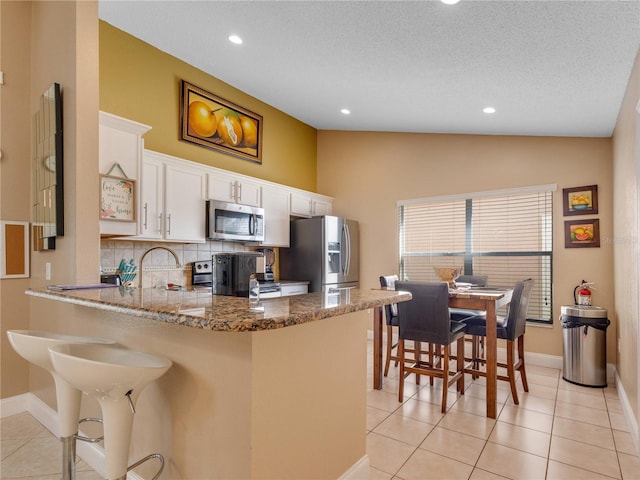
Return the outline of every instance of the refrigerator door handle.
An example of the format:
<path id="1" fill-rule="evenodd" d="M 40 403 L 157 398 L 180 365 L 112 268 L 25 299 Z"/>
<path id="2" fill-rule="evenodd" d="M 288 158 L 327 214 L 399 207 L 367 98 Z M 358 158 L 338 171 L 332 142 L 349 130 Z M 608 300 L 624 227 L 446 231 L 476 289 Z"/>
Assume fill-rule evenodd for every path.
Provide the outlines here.
<path id="1" fill-rule="evenodd" d="M 349 229 L 346 223 L 343 226 L 343 230 L 344 244 L 343 242 L 345 253 L 345 258 L 344 262 L 343 275 L 347 278 L 349 271 L 350 267 L 350 263 L 351 247 L 350 243 L 351 241 Z"/>

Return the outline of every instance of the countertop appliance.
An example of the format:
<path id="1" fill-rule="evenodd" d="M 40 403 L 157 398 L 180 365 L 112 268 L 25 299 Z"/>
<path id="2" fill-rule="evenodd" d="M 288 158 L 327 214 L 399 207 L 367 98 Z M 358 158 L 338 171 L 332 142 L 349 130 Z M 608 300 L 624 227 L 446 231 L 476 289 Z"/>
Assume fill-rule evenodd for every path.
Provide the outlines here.
<path id="1" fill-rule="evenodd" d="M 191 284 L 194 289 L 212 289 L 213 270 L 212 261 L 207 259 L 206 261 L 197 261 L 192 263 L 191 268 Z"/>
<path id="2" fill-rule="evenodd" d="M 309 292 L 316 292 L 358 287 L 359 269 L 359 231 L 357 222 L 334 216 L 317 216 L 312 218 L 296 219 L 291 221 L 290 240 L 290 248 L 280 248 L 280 274 L 281 278 L 303 279 L 309 281 Z"/>
<path id="3" fill-rule="evenodd" d="M 263 270 L 262 272 L 259 264 L 258 268 L 257 277 L 259 281 L 264 282 L 272 282 L 275 280 L 275 276 L 273 272 L 273 265 L 275 262 L 275 254 L 273 249 L 269 248 L 261 248 L 257 250 L 262 252 L 264 257 L 263 262 Z"/>
<path id="4" fill-rule="evenodd" d="M 256 207 L 225 202 L 210 200 L 206 202 L 206 228 L 207 238 L 211 240 L 222 240 L 239 241 L 258 242 L 264 240 L 264 209 Z"/>
<path id="5" fill-rule="evenodd" d="M 250 276 L 256 272 L 257 259 L 263 256 L 257 252 L 235 252 L 233 253 L 224 253 L 214 254 L 212 258 L 212 281 L 213 285 L 212 292 L 215 295 L 221 295 L 249 297 L 249 282 Z M 280 284 L 272 281 L 259 280 L 260 292 L 260 298 L 271 298 L 280 296 Z"/>

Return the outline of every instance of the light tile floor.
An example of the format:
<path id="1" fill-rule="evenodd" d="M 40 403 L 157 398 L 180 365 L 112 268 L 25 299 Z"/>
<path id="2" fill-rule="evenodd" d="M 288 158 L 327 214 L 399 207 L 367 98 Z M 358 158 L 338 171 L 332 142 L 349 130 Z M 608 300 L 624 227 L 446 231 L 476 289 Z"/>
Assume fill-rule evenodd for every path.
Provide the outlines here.
<path id="1" fill-rule="evenodd" d="M 436 380 L 434 386 L 430 386 L 428 377 L 421 377 L 421 386 L 417 388 L 413 374 L 405 380 L 405 394 L 403 402 L 397 401 L 398 369 L 392 365 L 380 391 L 373 390 L 370 364 L 368 381 L 367 444 L 371 480 L 417 480 L 440 479 L 452 480 L 531 479 L 563 480 L 574 479 L 640 479 L 640 459 L 636 454 L 615 388 L 592 388 L 575 385 L 562 380 L 561 370 L 527 365 L 528 393 L 524 392 L 518 378 L 519 406 L 513 403 L 507 382 L 498 382 L 498 418 L 494 420 L 485 417 L 485 383 L 483 378 L 473 380 L 467 375 L 465 394 L 460 396 L 452 385 L 448 394 L 447 413 L 441 414 L 441 382 Z"/>
<path id="2" fill-rule="evenodd" d="M 381 391 L 373 391 L 371 369 L 368 377 L 367 442 L 371 480 L 417 480 L 440 479 L 446 480 L 539 479 L 557 480 L 580 479 L 640 479 L 640 458 L 636 455 L 615 388 L 592 388 L 577 386 L 564 381 L 559 370 L 528 365 L 527 370 L 530 391 L 525 394 L 519 386 L 520 405 L 514 405 L 506 382 L 499 382 L 498 420 L 487 419 L 484 415 L 484 381 L 467 378 L 465 395 L 460 396 L 451 388 L 446 415 L 440 413 L 441 388 L 437 381 L 433 388 L 424 376 L 421 388 L 415 385 L 413 376 L 407 379 L 404 402 L 397 400 L 398 371 L 393 365 Z M 2 419 L 0 423 L 1 435 L 0 479 L 52 480 L 60 478 L 60 442 L 26 412 Z M 87 465 L 79 460 L 77 480 L 97 480 L 101 478 Z"/>

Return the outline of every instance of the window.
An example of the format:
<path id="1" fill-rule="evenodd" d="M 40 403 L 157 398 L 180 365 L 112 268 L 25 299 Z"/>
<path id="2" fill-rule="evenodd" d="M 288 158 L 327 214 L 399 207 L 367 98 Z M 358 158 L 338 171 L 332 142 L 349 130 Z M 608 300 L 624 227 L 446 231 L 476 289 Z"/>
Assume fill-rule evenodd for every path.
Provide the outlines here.
<path id="1" fill-rule="evenodd" d="M 528 312 L 528 320 L 548 323 L 552 323 L 552 192 L 556 189 L 553 184 L 538 187 L 413 200 L 399 202 L 400 278 L 419 281 L 439 281 L 433 267 L 462 267 L 465 274 L 487 275 L 489 285 L 500 286 L 511 286 L 521 279 L 534 278 L 534 284 Z"/>

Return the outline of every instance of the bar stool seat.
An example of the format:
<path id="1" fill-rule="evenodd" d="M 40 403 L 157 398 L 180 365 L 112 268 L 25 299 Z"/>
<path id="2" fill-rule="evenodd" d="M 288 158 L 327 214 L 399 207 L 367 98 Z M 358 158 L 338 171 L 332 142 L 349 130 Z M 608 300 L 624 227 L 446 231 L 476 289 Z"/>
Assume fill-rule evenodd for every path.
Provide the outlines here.
<path id="1" fill-rule="evenodd" d="M 127 471 L 150 458 L 158 458 L 162 464 L 155 478 L 159 477 L 164 465 L 164 460 L 160 454 L 151 454 L 128 468 L 128 460 L 132 426 L 136 400 L 146 385 L 163 375 L 173 363 L 167 358 L 127 349 L 118 345 L 90 345 L 68 344 L 49 347 L 52 364 L 57 373 L 69 383 L 86 394 L 95 397 L 102 409 L 104 434 L 104 446 L 106 461 L 106 480 L 126 479 Z"/>
<path id="2" fill-rule="evenodd" d="M 81 392 L 57 374 L 52 364 L 49 353 L 49 347 L 62 344 L 112 344 L 116 341 L 109 339 L 60 334 L 46 331 L 28 330 L 8 330 L 7 335 L 10 343 L 17 353 L 29 362 L 50 372 L 55 381 L 59 428 L 58 435 L 62 443 L 63 480 L 75 478 L 75 439 L 77 435 L 81 400 Z"/>

